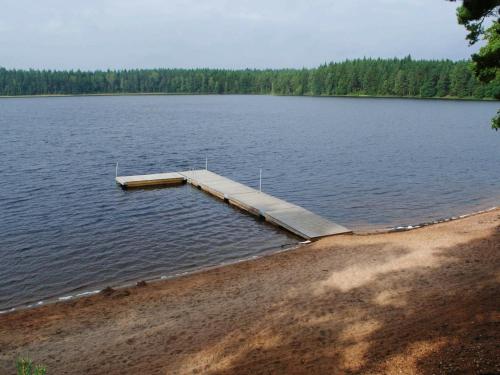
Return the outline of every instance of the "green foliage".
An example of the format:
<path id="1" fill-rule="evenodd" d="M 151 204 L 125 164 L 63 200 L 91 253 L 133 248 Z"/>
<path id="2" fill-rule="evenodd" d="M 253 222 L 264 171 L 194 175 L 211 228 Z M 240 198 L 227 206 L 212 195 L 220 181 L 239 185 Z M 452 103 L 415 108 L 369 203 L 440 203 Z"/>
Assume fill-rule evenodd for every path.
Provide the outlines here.
<path id="1" fill-rule="evenodd" d="M 500 23 L 494 22 L 486 31 L 484 34 L 484 38 L 486 42 L 484 46 L 480 48 L 479 53 L 471 55 L 474 64 L 473 68 L 476 75 L 482 82 L 489 82 L 493 80 L 500 80 Z"/>
<path id="2" fill-rule="evenodd" d="M 484 29 L 483 25 L 485 20 L 488 18 L 499 14 L 500 0 L 463 0 L 463 5 L 457 8 L 457 18 L 459 23 L 465 26 L 468 32 L 467 38 L 470 44 L 476 43 L 484 33 Z"/>
<path id="3" fill-rule="evenodd" d="M 492 128 L 494 128 L 496 130 L 500 129 L 500 110 L 498 110 L 497 113 L 497 115 L 493 118 L 491 124 L 492 122 Z"/>
<path id="4" fill-rule="evenodd" d="M 467 38 L 471 45 L 482 39 L 487 43 L 480 49 L 478 53 L 472 55 L 473 69 L 476 77 L 482 82 L 487 83 L 494 87 L 491 93 L 496 99 L 500 99 L 500 91 L 498 88 L 500 81 L 500 0 L 463 0 L 462 6 L 457 9 L 457 14 L 458 22 L 466 28 L 468 32 Z M 492 121 L 492 127 L 496 130 L 500 129 L 500 111 Z M 483 25 L 486 20 L 497 17 L 491 21 L 491 26 L 485 30 Z"/>
<path id="5" fill-rule="evenodd" d="M 483 85 L 474 76 L 470 68 L 470 63 L 465 61 L 454 62 L 449 60 L 436 61 L 414 60 L 409 56 L 402 59 L 361 59 L 325 64 L 313 69 L 251 70 L 186 69 L 157 69 L 102 71 L 92 71 L 11 70 L 0 68 L 0 95 L 112 94 L 129 93 L 225 94 L 323 95 L 430 97 L 491 98 L 496 93 L 500 93 L 500 82 L 496 81 Z"/>
<path id="6" fill-rule="evenodd" d="M 38 365 L 34 365 L 32 361 L 30 359 L 26 358 L 20 358 L 16 361 L 17 375 L 46 375 L 46 369 L 44 366 Z"/>

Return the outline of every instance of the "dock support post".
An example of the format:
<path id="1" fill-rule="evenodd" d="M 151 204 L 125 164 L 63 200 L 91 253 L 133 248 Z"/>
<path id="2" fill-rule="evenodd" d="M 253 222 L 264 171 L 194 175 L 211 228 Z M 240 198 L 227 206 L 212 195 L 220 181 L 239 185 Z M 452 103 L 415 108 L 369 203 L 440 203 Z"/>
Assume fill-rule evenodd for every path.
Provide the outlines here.
<path id="1" fill-rule="evenodd" d="M 262 189 L 261 189 L 262 187 L 262 170 L 260 167 L 259 172 L 259 190 L 261 193 Z"/>
<path id="2" fill-rule="evenodd" d="M 116 163 L 115 172 L 115 177 L 119 176 L 118 175 L 118 162 Z"/>

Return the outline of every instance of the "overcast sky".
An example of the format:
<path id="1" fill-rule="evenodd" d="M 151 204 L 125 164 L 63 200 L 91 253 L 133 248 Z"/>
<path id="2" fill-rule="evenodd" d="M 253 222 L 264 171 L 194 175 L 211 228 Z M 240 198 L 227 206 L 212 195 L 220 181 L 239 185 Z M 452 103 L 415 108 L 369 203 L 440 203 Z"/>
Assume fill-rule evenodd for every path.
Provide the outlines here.
<path id="1" fill-rule="evenodd" d="M 0 0 L 0 66 L 11 68 L 89 69 L 174 67 L 251 68 L 312 67 L 327 62 L 359 57 L 401 57 L 410 54 L 415 58 L 436 59 L 444 58 L 455 59 L 468 58 L 475 48 L 468 47 L 462 26 L 457 25 L 455 11 L 458 4 L 442 0 L 262 0 L 134 0 Z"/>

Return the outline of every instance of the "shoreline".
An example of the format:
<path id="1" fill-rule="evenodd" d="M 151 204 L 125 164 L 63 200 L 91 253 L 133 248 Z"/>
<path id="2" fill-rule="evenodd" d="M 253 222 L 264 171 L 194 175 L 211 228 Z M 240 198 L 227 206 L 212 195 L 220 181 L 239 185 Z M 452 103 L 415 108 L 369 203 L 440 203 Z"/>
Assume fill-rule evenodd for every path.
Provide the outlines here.
<path id="1" fill-rule="evenodd" d="M 212 93 L 179 93 L 157 92 L 148 92 L 128 93 L 125 92 L 121 93 L 93 93 L 71 94 L 45 94 L 23 95 L 0 95 L 0 99 L 13 99 L 17 98 L 21 99 L 42 98 L 86 97 L 93 97 L 148 96 L 254 96 L 289 97 L 327 98 L 349 98 L 372 99 L 404 99 L 413 100 L 411 99 L 422 100 L 462 101 L 471 102 L 496 102 L 500 101 L 499 99 L 491 98 L 451 97 L 443 97 L 395 96 L 387 95 L 383 96 L 377 95 L 367 95 L 363 94 L 355 95 L 310 95 L 306 94 L 300 95 L 292 95 L 268 93 L 228 93 L 224 94 Z"/>
<path id="2" fill-rule="evenodd" d="M 171 374 L 232 374 L 285 373 L 294 375 L 316 373 L 424 374 L 429 373 L 497 373 L 500 368 L 500 362 L 496 355 L 500 317 L 500 285 L 497 266 L 500 259 L 500 213 L 498 209 L 413 230 L 367 235 L 342 235 L 324 238 L 297 249 L 209 270 L 162 282 L 139 285 L 11 313 L 0 315 L 0 375 L 13 373 L 15 357 L 28 355 L 37 363 L 45 364 L 50 373 L 120 374 L 124 373 Z"/>
<path id="3" fill-rule="evenodd" d="M 68 301 L 74 301 L 78 299 L 98 294 L 108 287 L 119 290 L 134 287 L 140 282 L 144 281 L 148 283 L 159 283 L 193 275 L 211 270 L 268 257 L 285 252 L 295 250 L 312 242 L 310 241 L 298 241 L 297 243 L 289 245 L 279 249 L 271 249 L 264 252 L 262 254 L 206 266 L 201 266 L 192 270 L 174 273 L 170 275 L 153 276 L 140 279 L 133 279 L 116 284 L 108 283 L 100 289 L 97 287 L 88 289 L 78 288 L 65 294 L 57 295 L 30 302 L 12 306 L 0 311 L 0 316 L 21 311 L 27 310 Z M 462 219 L 498 210 L 500 210 L 499 206 L 495 206 L 456 216 L 447 217 L 417 224 L 413 224 L 401 226 L 396 226 L 379 229 L 365 230 L 358 231 L 354 230 L 351 235 L 360 236 L 368 236 L 410 231 L 444 223 Z"/>
<path id="4" fill-rule="evenodd" d="M 16 305 L 0 311 L 0 316 L 27 310 L 35 309 L 40 307 L 69 301 L 73 301 L 98 294 L 107 288 L 112 288 L 118 290 L 125 289 L 137 286 L 137 283 L 144 282 L 151 284 L 166 282 L 184 277 L 187 277 L 212 270 L 237 264 L 246 262 L 250 262 L 258 259 L 271 256 L 285 252 L 294 250 L 306 244 L 310 243 L 310 241 L 303 241 L 278 249 L 271 249 L 261 254 L 212 265 L 203 266 L 189 271 L 177 272 L 170 275 L 163 275 L 131 280 L 116 284 L 108 283 L 102 286 L 102 289 L 94 289 L 90 290 L 82 289 L 77 289 L 66 294 L 58 295 L 35 301 L 24 304 Z"/>

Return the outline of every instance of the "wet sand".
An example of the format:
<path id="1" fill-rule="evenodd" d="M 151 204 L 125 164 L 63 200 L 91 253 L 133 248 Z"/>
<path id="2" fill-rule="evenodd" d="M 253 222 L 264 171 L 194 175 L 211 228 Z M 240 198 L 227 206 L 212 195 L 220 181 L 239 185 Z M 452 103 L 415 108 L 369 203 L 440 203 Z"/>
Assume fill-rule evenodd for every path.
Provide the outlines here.
<path id="1" fill-rule="evenodd" d="M 170 280 L 58 303 L 0 316 L 0 374 L 13 374 L 15 357 L 29 355 L 35 362 L 46 364 L 50 374 L 399 374 L 483 374 L 500 373 L 500 211 L 496 210 L 462 219 L 405 232 L 330 237 L 297 249 L 254 260 L 226 266 Z"/>

